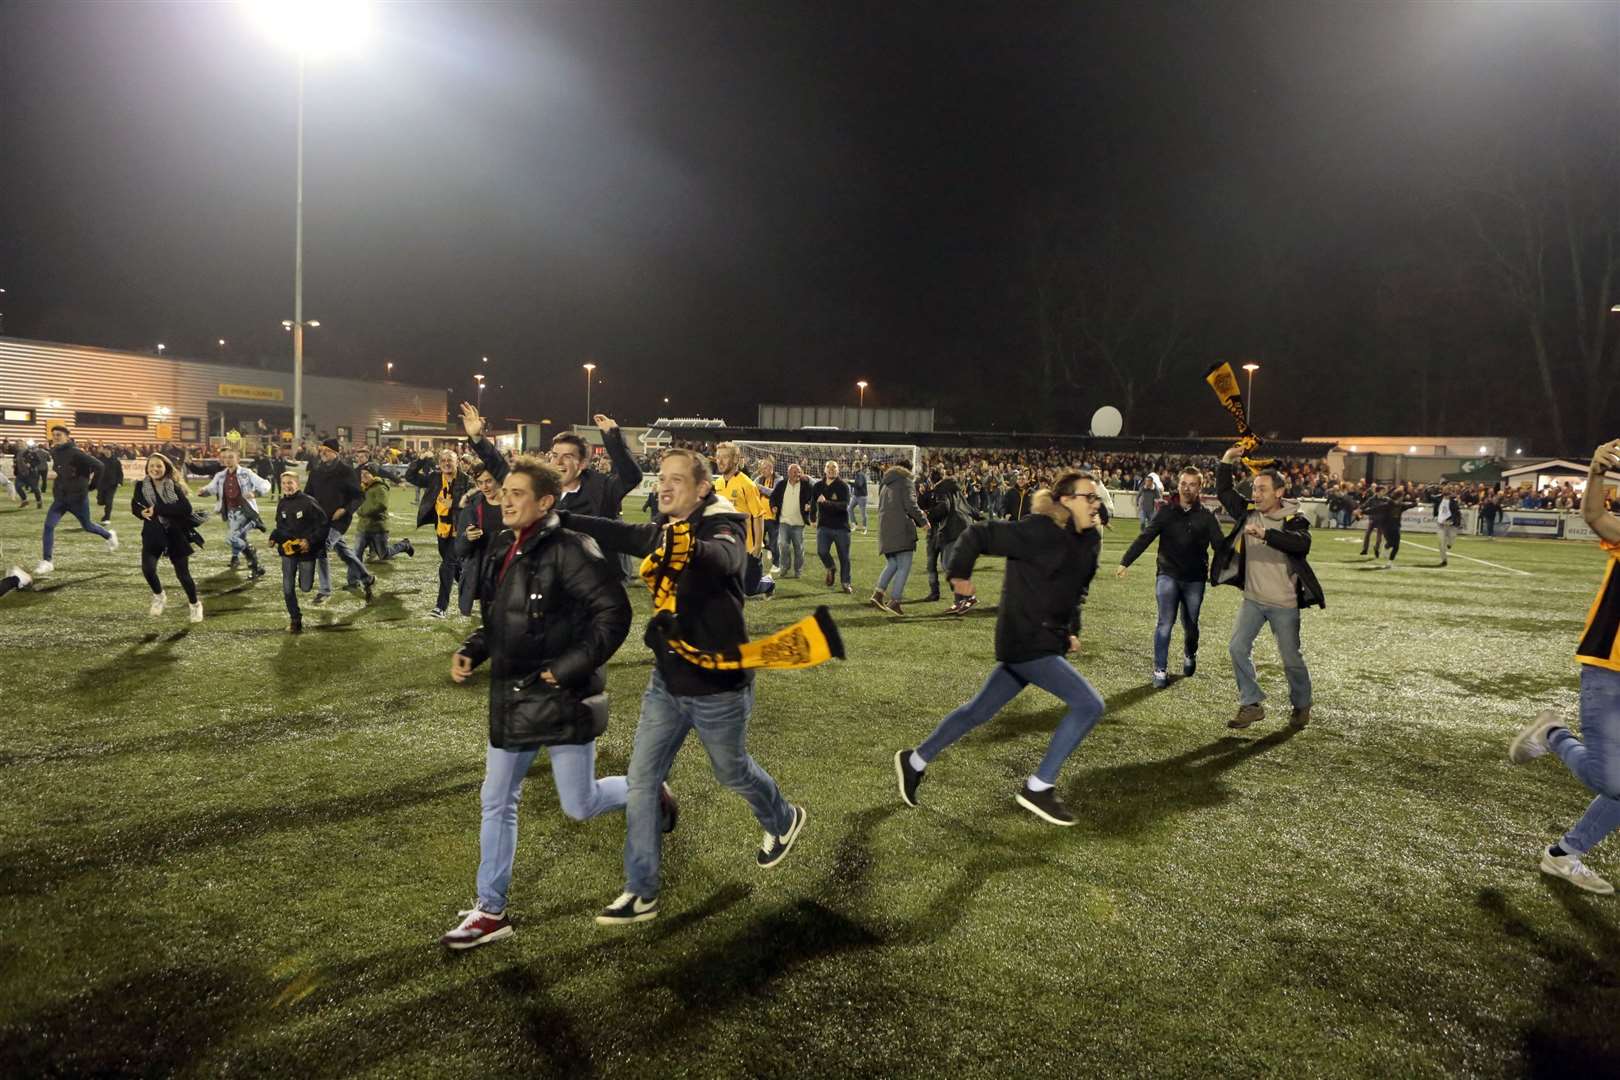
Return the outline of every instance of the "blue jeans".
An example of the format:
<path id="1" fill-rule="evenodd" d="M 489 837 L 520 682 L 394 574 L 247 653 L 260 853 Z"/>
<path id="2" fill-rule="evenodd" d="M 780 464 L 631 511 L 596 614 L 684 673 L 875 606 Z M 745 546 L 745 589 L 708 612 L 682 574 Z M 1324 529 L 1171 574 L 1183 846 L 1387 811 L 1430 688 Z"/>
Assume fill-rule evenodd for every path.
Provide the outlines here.
<path id="1" fill-rule="evenodd" d="M 347 584 L 352 585 L 365 582 L 371 577 L 358 556 L 349 546 L 343 533 L 334 528 L 329 527 L 324 550 L 316 560 L 319 582 L 319 594 L 328 595 L 332 592 L 327 552 L 335 552 L 345 564 L 347 568 Z"/>
<path id="2" fill-rule="evenodd" d="M 1025 662 L 997 664 L 975 697 L 946 716 L 915 752 L 929 763 L 944 749 L 993 717 L 1030 683 L 1053 694 L 1068 706 L 1034 775 L 1047 784 L 1055 784 L 1060 766 L 1101 718 L 1105 700 L 1064 657 L 1052 655 Z"/>
<path id="3" fill-rule="evenodd" d="M 43 559 L 50 562 L 54 548 L 54 535 L 57 524 L 65 516 L 70 515 L 76 518 L 85 531 L 104 539 L 110 538 L 111 532 L 91 520 L 88 494 L 65 500 L 59 498 L 54 499 L 47 512 L 44 524 L 42 540 Z"/>
<path id="4" fill-rule="evenodd" d="M 1229 646 L 1229 650 L 1240 695 L 1240 705 L 1260 704 L 1267 697 L 1258 682 L 1252 658 L 1252 647 L 1262 628 L 1269 623 L 1273 633 L 1289 686 L 1291 704 L 1298 709 L 1312 705 L 1312 690 L 1309 672 L 1300 647 L 1300 609 L 1262 605 L 1246 597 L 1238 612 Z"/>
<path id="5" fill-rule="evenodd" d="M 852 496 L 850 508 L 850 520 L 853 527 L 857 510 L 859 511 L 860 525 L 864 529 L 868 529 L 868 520 L 867 513 L 868 497 L 864 495 Z"/>
<path id="6" fill-rule="evenodd" d="M 481 794 L 480 862 L 477 873 L 477 896 L 480 909 L 491 913 L 504 912 L 511 880 L 517 839 L 518 807 L 525 778 L 540 749 L 510 751 L 489 746 L 486 753 L 486 772 Z M 626 779 L 621 776 L 595 778 L 596 745 L 594 741 L 588 743 L 546 747 L 561 808 L 566 817 L 579 822 L 626 806 Z"/>
<path id="7" fill-rule="evenodd" d="M 1157 617 L 1153 645 L 1153 671 L 1158 672 L 1167 671 L 1169 646 L 1178 611 L 1182 622 L 1184 641 L 1184 655 L 1188 658 L 1196 658 L 1199 642 L 1199 616 L 1205 589 L 1205 581 L 1179 581 L 1161 573 L 1156 579 Z"/>
<path id="8" fill-rule="evenodd" d="M 877 582 L 876 589 L 880 592 L 887 592 L 890 597 L 896 601 L 901 601 L 904 588 L 911 569 L 915 553 L 914 549 L 886 555 L 885 566 Z"/>
<path id="9" fill-rule="evenodd" d="M 258 526 L 256 517 L 243 510 L 233 510 L 228 513 L 226 519 L 227 530 L 226 537 L 227 545 L 233 557 L 237 557 L 245 553 L 249 554 L 251 559 L 252 550 L 248 535 L 250 531 Z"/>
<path id="10" fill-rule="evenodd" d="M 362 556 L 369 551 L 375 560 L 384 561 L 391 559 L 405 551 L 409 542 L 405 539 L 390 542 L 386 532 L 368 532 L 357 535 L 359 551 Z"/>
<path id="11" fill-rule="evenodd" d="M 802 572 L 804 564 L 804 549 L 803 540 L 805 526 L 778 523 L 778 549 L 774 556 L 777 560 L 779 573 L 784 574 L 790 570 Z"/>
<path id="12" fill-rule="evenodd" d="M 315 569 L 315 561 L 286 556 L 282 556 L 282 584 L 284 600 L 290 617 L 296 621 L 301 620 L 301 613 L 296 594 L 299 588 L 307 592 L 313 585 Z"/>
<path id="13" fill-rule="evenodd" d="M 829 570 L 833 569 L 832 548 L 836 547 L 837 551 L 841 585 L 851 584 L 851 563 L 850 556 L 851 534 L 850 529 L 822 528 L 818 527 L 817 540 L 817 554 L 824 567 Z"/>
<path id="14" fill-rule="evenodd" d="M 777 836 L 787 833 L 795 815 L 773 779 L 747 754 L 746 739 L 753 698 L 752 685 L 733 691 L 693 697 L 671 695 L 656 669 L 644 694 L 628 771 L 627 829 L 624 856 L 626 891 L 648 899 L 659 894 L 662 832 L 661 787 L 687 734 L 695 728 L 719 783 L 743 797 L 763 829 Z"/>
<path id="15" fill-rule="evenodd" d="M 1620 825 L 1620 672 L 1584 663 L 1581 667 L 1580 715 L 1582 735 L 1578 738 L 1566 729 L 1555 729 L 1548 738 L 1548 745 L 1574 775 L 1596 796 L 1583 816 L 1559 842 L 1564 849 L 1578 855 L 1584 855 Z"/>

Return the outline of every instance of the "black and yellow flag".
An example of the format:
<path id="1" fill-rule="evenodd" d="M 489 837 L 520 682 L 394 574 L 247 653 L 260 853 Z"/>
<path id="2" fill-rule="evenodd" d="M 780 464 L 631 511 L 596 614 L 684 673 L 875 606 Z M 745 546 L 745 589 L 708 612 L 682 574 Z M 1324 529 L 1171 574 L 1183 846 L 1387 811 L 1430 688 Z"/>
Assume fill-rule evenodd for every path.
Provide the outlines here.
<path id="1" fill-rule="evenodd" d="M 1221 362 L 1212 366 L 1206 374 L 1206 381 L 1214 390 L 1221 404 L 1235 419 L 1239 433 L 1238 444 L 1244 447 L 1243 463 L 1252 470 L 1273 463 L 1273 458 L 1254 458 L 1247 455 L 1259 447 L 1262 441 L 1258 435 L 1253 432 L 1248 423 L 1242 395 L 1238 388 L 1238 381 L 1229 362 Z"/>

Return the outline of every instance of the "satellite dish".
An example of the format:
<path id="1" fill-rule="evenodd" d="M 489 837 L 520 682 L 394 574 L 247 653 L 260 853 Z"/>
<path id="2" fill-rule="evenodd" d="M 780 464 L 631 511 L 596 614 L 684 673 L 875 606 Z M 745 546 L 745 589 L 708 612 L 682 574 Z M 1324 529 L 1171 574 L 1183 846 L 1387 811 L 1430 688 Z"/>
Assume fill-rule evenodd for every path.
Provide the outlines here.
<path id="1" fill-rule="evenodd" d="M 1090 432 L 1093 436 L 1104 437 L 1116 437 L 1121 433 L 1123 425 L 1123 417 L 1121 413 L 1115 406 L 1105 405 L 1097 410 L 1091 419 Z"/>

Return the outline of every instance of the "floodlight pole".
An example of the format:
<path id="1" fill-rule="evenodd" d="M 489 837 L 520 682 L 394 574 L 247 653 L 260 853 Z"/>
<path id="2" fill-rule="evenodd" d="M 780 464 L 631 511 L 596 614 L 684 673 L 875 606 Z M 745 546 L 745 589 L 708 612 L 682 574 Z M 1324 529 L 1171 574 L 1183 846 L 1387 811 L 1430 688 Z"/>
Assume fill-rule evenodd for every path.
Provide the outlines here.
<path id="1" fill-rule="evenodd" d="M 301 445 L 304 435 L 302 403 L 304 318 L 302 304 L 303 282 L 303 199 L 304 149 L 304 97 L 305 63 L 304 53 L 301 48 L 298 53 L 297 87 L 295 237 L 295 261 L 293 333 L 293 379 L 294 447 Z"/>

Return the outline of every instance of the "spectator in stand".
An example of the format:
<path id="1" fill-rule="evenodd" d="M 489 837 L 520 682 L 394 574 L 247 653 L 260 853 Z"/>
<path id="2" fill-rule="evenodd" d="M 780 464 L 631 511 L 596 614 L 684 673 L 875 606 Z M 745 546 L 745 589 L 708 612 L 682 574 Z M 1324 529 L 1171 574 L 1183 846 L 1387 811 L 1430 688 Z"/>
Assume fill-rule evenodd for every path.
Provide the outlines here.
<path id="1" fill-rule="evenodd" d="M 1019 520 L 1029 512 L 1029 500 L 1034 488 L 1025 470 L 1018 470 L 1014 473 L 1011 486 L 1006 489 L 1001 505 L 1003 517 L 1009 520 Z"/>

